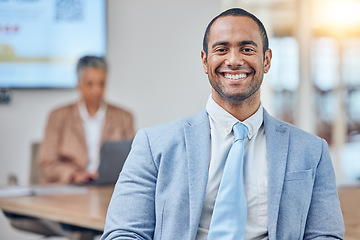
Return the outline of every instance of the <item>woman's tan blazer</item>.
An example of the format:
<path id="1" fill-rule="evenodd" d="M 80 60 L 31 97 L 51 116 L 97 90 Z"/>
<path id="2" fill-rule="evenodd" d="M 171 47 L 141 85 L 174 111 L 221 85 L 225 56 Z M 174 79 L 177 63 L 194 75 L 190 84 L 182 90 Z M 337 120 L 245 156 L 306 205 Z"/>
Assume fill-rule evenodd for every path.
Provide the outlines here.
<path id="1" fill-rule="evenodd" d="M 37 159 L 38 165 L 42 174 L 42 182 L 70 183 L 74 172 L 85 170 L 88 162 L 88 156 L 84 131 L 79 111 L 78 102 L 73 104 L 57 109 L 50 113 L 45 133 L 44 139 L 40 147 Z M 130 139 L 134 138 L 133 118 L 130 113 L 120 108 L 107 104 L 104 128 L 102 132 L 101 143 L 106 140 L 113 140 Z"/>

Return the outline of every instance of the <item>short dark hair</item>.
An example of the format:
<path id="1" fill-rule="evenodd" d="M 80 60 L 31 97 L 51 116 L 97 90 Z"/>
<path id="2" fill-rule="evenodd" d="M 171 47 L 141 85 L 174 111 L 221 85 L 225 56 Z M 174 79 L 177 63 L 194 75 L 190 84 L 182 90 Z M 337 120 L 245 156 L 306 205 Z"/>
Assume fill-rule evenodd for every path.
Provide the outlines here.
<path id="1" fill-rule="evenodd" d="M 205 32 L 203 40 L 203 49 L 205 52 L 207 56 L 208 52 L 208 39 L 210 32 L 211 27 L 216 20 L 221 17 L 230 16 L 243 16 L 250 17 L 258 26 L 260 30 L 261 35 L 263 44 L 263 52 L 264 56 L 269 47 L 268 38 L 264 25 L 262 23 L 257 17 L 243 9 L 239 8 L 233 8 L 225 11 L 221 13 L 213 19 L 211 21 L 208 25 Z"/>
<path id="2" fill-rule="evenodd" d="M 107 65 L 106 61 L 104 57 L 88 56 L 82 56 L 78 61 L 76 71 L 77 69 L 77 75 L 79 76 L 80 74 L 85 68 L 92 67 L 104 69 L 106 72 L 107 70 Z"/>

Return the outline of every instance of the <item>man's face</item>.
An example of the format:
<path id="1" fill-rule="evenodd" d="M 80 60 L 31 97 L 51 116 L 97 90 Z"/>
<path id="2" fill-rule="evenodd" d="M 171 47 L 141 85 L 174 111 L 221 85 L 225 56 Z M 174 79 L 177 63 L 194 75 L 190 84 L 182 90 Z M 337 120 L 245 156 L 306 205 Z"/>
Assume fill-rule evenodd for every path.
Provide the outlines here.
<path id="1" fill-rule="evenodd" d="M 105 88 L 106 76 L 106 71 L 101 68 L 89 67 L 84 69 L 82 73 L 80 73 L 79 78 L 79 82 L 78 89 L 80 90 L 82 98 L 86 104 L 87 105 L 98 106 L 101 102 L 103 99 L 104 92 Z"/>
<path id="2" fill-rule="evenodd" d="M 208 42 L 208 55 L 203 50 L 201 55 L 205 72 L 208 76 L 211 85 L 213 89 L 212 94 L 215 101 L 219 103 L 223 102 L 238 103 L 247 100 L 260 100 L 260 94 L 259 89 L 262 82 L 264 73 L 267 73 L 270 67 L 271 55 L 271 49 L 267 50 L 264 58 L 262 40 L 260 30 L 257 24 L 251 18 L 244 16 L 225 16 L 216 20 L 211 27 Z"/>

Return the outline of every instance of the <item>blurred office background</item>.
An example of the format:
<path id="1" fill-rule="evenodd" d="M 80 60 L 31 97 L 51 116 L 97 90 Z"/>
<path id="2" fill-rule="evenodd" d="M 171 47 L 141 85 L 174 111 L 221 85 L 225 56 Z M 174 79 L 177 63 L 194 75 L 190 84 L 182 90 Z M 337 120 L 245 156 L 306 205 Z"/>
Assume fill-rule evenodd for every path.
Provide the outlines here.
<path id="1" fill-rule="evenodd" d="M 269 112 L 277 117 L 294 124 L 327 140 L 330 146 L 337 175 L 339 180 L 355 179 L 360 176 L 360 22 L 358 14 L 360 10 L 360 1 L 348 0 L 208 0 L 194 1 L 187 0 L 177 1 L 155 0 L 151 1 L 107 0 L 107 52 L 106 56 L 110 66 L 106 97 L 112 103 L 121 105 L 134 113 L 137 129 L 173 120 L 181 116 L 192 114 L 204 108 L 210 92 L 210 86 L 201 64 L 200 55 L 203 34 L 207 24 L 220 11 L 232 7 L 242 7 L 254 13 L 264 22 L 270 37 L 270 47 L 273 51 L 273 58 L 270 73 L 266 75 L 262 90 L 262 101 Z M 54 108 L 78 99 L 76 89 L 64 90 L 46 89 L 16 90 L 11 91 L 11 102 L 7 104 L 0 104 L 0 184 L 6 184 L 10 175 L 16 175 L 20 184 L 28 184 L 32 142 L 41 142 L 49 111 Z"/>
<path id="2" fill-rule="evenodd" d="M 208 22 L 221 11 L 231 7 L 241 7 L 253 13 L 263 21 L 270 38 L 270 47 L 273 51 L 273 59 L 270 71 L 265 77 L 262 89 L 262 102 L 270 113 L 305 130 L 325 138 L 329 143 L 338 183 L 356 180 L 360 175 L 360 19 L 358 13 L 360 9 L 360 0 L 355 0 L 190 0 L 107 0 L 107 59 L 110 66 L 107 85 L 106 98 L 109 102 L 123 106 L 134 113 L 137 129 L 170 121 L 182 116 L 192 114 L 204 108 L 211 89 L 207 77 L 204 73 L 200 57 L 203 35 Z M 24 90 L 10 89 L 12 101 L 7 104 L 0 104 L 0 185 L 7 184 L 9 177 L 16 176 L 19 184 L 28 184 L 32 142 L 41 142 L 49 112 L 56 107 L 76 100 L 78 96 L 76 89 L 38 89 Z"/>
<path id="3" fill-rule="evenodd" d="M 262 91 L 262 100 L 268 111 L 277 117 L 294 124 L 327 140 L 332 150 L 334 163 L 339 177 L 343 178 L 360 176 L 360 152 L 360 103 L 360 18 L 358 14 L 360 7 L 360 0 L 233 0 L 173 1 L 157 0 L 149 1 L 107 0 L 107 52 L 106 56 L 110 66 L 106 98 L 112 103 L 121 105 L 134 113 L 137 129 L 173 120 L 181 116 L 191 114 L 203 109 L 210 92 L 207 76 L 204 74 L 200 58 L 204 30 L 208 22 L 222 10 L 232 7 L 242 7 L 254 13 L 264 22 L 270 37 L 270 47 L 273 51 L 273 58 L 270 72 L 266 75 Z M 21 184 L 27 184 L 28 178 L 32 143 L 41 141 L 49 112 L 54 108 L 78 99 L 77 89 L 34 89 L 28 90 L 11 89 L 11 103 L 0 105 L 0 145 L 1 151 L 0 184 L 6 184 L 10 175 L 15 175 Z"/>

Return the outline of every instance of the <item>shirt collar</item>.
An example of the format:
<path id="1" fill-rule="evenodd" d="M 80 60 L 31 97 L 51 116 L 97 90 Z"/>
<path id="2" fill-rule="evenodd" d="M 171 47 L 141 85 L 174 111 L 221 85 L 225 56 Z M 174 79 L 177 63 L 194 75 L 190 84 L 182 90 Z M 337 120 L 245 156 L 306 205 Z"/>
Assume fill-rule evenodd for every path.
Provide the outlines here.
<path id="1" fill-rule="evenodd" d="M 256 112 L 251 116 L 242 122 L 233 116 L 219 105 L 213 100 L 212 95 L 210 95 L 206 106 L 206 110 L 213 121 L 216 125 L 220 127 L 226 134 L 230 134 L 232 132 L 232 128 L 235 124 L 240 122 L 247 126 L 249 131 L 248 132 L 248 138 L 250 139 L 256 135 L 263 122 L 263 108 L 262 103 Z"/>
<path id="2" fill-rule="evenodd" d="M 89 119 L 99 120 L 105 117 L 106 109 L 107 109 L 107 105 L 103 102 L 101 103 L 99 108 L 97 112 L 96 112 L 94 116 L 90 116 L 87 110 L 85 103 L 82 101 L 80 101 L 78 105 L 80 114 L 82 120 L 91 120 Z"/>

